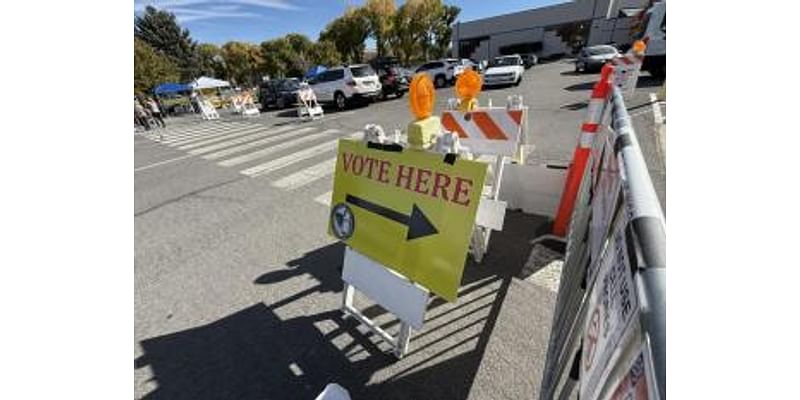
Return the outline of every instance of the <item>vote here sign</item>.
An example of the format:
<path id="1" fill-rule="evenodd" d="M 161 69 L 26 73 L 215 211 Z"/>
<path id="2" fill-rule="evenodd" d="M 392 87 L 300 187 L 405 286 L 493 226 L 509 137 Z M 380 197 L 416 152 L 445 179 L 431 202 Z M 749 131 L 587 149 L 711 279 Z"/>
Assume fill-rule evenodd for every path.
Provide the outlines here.
<path id="1" fill-rule="evenodd" d="M 486 174 L 487 165 L 479 162 L 447 157 L 440 154 L 388 146 L 369 146 L 363 142 L 341 139 L 339 144 L 329 225 L 329 233 L 363 254 L 392 269 L 450 301 L 456 300 L 478 206 Z"/>

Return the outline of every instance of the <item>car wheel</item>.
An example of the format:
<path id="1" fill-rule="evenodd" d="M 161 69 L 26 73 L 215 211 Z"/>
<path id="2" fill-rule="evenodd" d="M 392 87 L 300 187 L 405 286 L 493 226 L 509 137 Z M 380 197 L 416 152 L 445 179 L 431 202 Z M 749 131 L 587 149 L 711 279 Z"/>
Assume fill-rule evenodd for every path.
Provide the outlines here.
<path id="1" fill-rule="evenodd" d="M 285 101 L 282 97 L 277 100 L 277 108 L 280 109 L 284 109 L 286 105 L 285 106 Z"/>
<path id="2" fill-rule="evenodd" d="M 398 91 L 396 95 L 397 98 L 399 98 L 403 97 L 405 92 L 401 91 Z"/>
<path id="3" fill-rule="evenodd" d="M 436 87 L 439 88 L 444 87 L 446 83 L 446 78 L 442 75 L 440 75 L 436 77 L 434 82 Z"/>
<path id="4" fill-rule="evenodd" d="M 338 110 L 344 110 L 346 107 L 346 99 L 342 92 L 336 92 L 335 96 L 334 97 L 334 101 L 335 105 Z"/>
<path id="5" fill-rule="evenodd" d="M 519 86 L 522 80 L 522 77 L 520 76 L 515 83 L 514 87 L 515 86 Z"/>

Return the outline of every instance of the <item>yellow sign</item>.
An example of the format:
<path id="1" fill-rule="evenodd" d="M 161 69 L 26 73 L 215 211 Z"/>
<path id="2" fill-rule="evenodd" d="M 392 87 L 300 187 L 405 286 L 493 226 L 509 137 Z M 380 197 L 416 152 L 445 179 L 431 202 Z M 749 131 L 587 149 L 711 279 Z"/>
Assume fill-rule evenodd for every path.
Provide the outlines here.
<path id="1" fill-rule="evenodd" d="M 393 269 L 449 301 L 456 301 L 476 214 L 486 174 L 486 164 L 423 151 L 403 149 L 397 145 L 374 145 L 342 138 L 339 143 L 329 226 L 329 233 L 370 258 Z"/>

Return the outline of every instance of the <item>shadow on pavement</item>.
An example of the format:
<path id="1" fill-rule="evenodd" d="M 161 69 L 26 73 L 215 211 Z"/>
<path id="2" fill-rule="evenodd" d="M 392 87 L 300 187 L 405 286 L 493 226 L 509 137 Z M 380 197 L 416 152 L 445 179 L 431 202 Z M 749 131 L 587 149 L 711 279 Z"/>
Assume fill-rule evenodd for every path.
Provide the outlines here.
<path id="1" fill-rule="evenodd" d="M 519 275 L 531 249 L 530 241 L 548 229 L 550 220 L 509 210 L 503 232 L 493 232 L 488 252 L 481 265 L 468 258 L 458 302 L 451 303 L 434 296 L 429 303 L 426 324 L 422 330 L 413 334 L 409 354 L 400 361 L 385 353 L 386 346 L 337 309 L 309 310 L 307 315 L 283 320 L 273 311 L 279 307 L 321 293 L 341 293 L 343 286 L 340 278 L 344 244 L 335 243 L 314 250 L 256 278 L 254 284 L 268 287 L 301 275 L 311 275 L 319 284 L 271 304 L 258 303 L 209 324 L 178 332 L 144 340 L 140 343 L 143 353 L 135 362 L 135 369 L 149 366 L 157 387 L 143 397 L 147 399 L 313 399 L 327 383 L 336 382 L 346 388 L 354 399 L 464 399 L 468 397 L 513 278 Z M 376 304 L 363 311 L 372 318 L 383 317 L 384 325 L 397 327 L 397 320 Z M 321 323 L 335 327 L 324 332 L 316 326 Z"/>

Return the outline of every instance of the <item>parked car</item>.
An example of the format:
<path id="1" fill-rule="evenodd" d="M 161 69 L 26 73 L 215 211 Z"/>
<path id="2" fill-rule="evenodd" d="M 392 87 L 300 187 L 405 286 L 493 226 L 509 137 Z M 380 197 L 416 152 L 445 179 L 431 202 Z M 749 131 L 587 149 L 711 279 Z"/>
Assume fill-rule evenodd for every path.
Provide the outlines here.
<path id="1" fill-rule="evenodd" d="M 524 64 L 524 68 L 527 69 L 537 64 L 538 64 L 538 59 L 537 55 L 533 53 L 528 53 L 530 54 L 526 54 L 522 55 L 523 62 Z"/>
<path id="2" fill-rule="evenodd" d="M 369 65 L 361 64 L 357 65 L 342 66 L 329 69 L 319 74 L 309 82 L 320 103 L 330 103 L 340 110 L 358 101 L 374 101 L 382 92 L 382 86 L 376 73 Z"/>
<path id="3" fill-rule="evenodd" d="M 455 64 L 452 64 L 446 60 L 440 60 L 438 61 L 434 61 L 428 62 L 420 66 L 416 69 L 415 73 L 423 72 L 428 74 L 430 78 L 433 82 L 435 87 L 443 87 L 454 82 L 455 78 Z"/>
<path id="4" fill-rule="evenodd" d="M 395 66 L 383 66 L 385 67 L 375 68 L 380 81 L 382 93 L 381 97 L 385 99 L 390 95 L 396 95 L 398 98 L 403 96 L 409 89 L 409 80 L 403 70 Z"/>
<path id="5" fill-rule="evenodd" d="M 298 101 L 299 81 L 297 78 L 289 78 L 287 79 L 275 79 L 267 81 L 261 84 L 259 90 L 259 100 L 263 110 L 273 106 L 280 109 L 295 105 Z"/>
<path id="6" fill-rule="evenodd" d="M 575 62 L 575 72 L 587 72 L 599 70 L 608 61 L 621 55 L 615 47 L 608 45 L 597 45 L 595 46 L 585 47 L 580 52 Z"/>
<path id="7" fill-rule="evenodd" d="M 524 64 L 520 55 L 516 54 L 507 56 L 495 57 L 486 69 L 483 76 L 484 86 L 493 86 L 510 84 L 517 85 L 522 81 L 522 77 L 524 73 Z"/>

